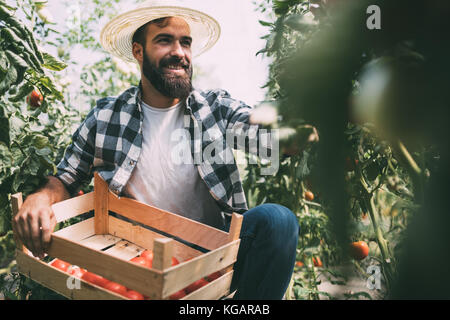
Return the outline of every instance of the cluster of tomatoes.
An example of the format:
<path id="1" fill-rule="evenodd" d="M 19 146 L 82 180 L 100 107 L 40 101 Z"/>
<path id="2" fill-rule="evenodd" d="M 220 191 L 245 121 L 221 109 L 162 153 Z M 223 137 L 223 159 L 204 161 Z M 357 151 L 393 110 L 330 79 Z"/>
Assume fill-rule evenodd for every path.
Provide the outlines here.
<path id="1" fill-rule="evenodd" d="M 352 258 L 356 260 L 362 260 L 366 258 L 368 256 L 369 252 L 369 247 L 365 241 L 354 241 L 356 242 L 352 242 L 349 246 L 349 253 Z M 313 257 L 312 260 L 315 267 L 322 267 L 323 265 L 321 260 L 320 257 Z M 297 261 L 295 265 L 298 267 L 303 267 L 304 265 L 302 261 Z"/>
<path id="2" fill-rule="evenodd" d="M 50 264 L 54 267 L 67 273 L 74 277 L 81 279 L 110 291 L 117 293 L 132 300 L 148 300 L 148 297 L 136 291 L 130 289 L 118 283 L 109 280 L 101 276 L 88 271 L 84 269 L 59 259 L 55 259 Z M 178 300 L 204 286 L 220 277 L 222 273 L 220 270 L 208 276 L 200 279 L 194 282 L 185 288 L 173 294 L 168 298 L 171 300 Z M 152 268 L 153 256 L 153 250 L 145 250 L 138 256 L 131 259 L 130 262 L 149 268 Z M 174 257 L 172 257 L 172 266 L 179 264 L 179 261 Z"/>

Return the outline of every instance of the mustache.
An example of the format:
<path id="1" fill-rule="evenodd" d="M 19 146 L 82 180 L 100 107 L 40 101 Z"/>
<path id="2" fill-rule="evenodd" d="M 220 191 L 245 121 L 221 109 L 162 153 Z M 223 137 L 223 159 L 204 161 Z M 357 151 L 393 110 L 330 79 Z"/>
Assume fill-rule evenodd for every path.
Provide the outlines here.
<path id="1" fill-rule="evenodd" d="M 160 68 L 167 67 L 171 65 L 179 66 L 185 69 L 189 69 L 190 68 L 190 64 L 187 60 L 178 58 L 176 57 L 169 57 L 171 58 L 167 58 L 160 61 Z"/>

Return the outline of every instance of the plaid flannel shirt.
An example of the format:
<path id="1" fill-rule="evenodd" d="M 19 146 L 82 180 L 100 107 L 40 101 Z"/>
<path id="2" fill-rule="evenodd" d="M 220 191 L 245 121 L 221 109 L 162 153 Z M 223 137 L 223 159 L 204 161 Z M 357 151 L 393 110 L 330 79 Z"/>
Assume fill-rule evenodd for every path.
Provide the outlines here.
<path id="1" fill-rule="evenodd" d="M 71 143 L 57 167 L 56 177 L 60 179 L 71 194 L 75 194 L 82 186 L 90 182 L 95 170 L 107 182 L 111 191 L 120 196 L 139 158 L 142 144 L 142 129 L 143 115 L 141 103 L 141 85 L 137 87 L 131 87 L 116 98 L 110 97 L 100 99 L 73 135 Z M 259 143 L 259 126 L 249 125 L 250 107 L 241 101 L 233 100 L 226 91 L 218 89 L 202 92 L 195 90 L 186 98 L 184 121 L 185 128 L 190 134 L 191 152 L 194 159 L 199 159 L 204 151 L 214 143 L 223 144 L 222 156 L 232 155 L 231 148 L 238 148 L 258 155 Z M 201 177 L 224 214 L 229 215 L 234 212 L 243 213 L 248 210 L 247 204 L 239 172 L 233 155 L 232 162 L 218 163 L 202 160 L 200 164 L 195 164 Z M 226 130 L 250 135 L 258 139 L 256 148 L 250 145 L 247 138 L 243 144 L 235 141 L 231 144 L 225 142 Z M 269 154 L 271 149 L 266 136 L 263 146 Z"/>

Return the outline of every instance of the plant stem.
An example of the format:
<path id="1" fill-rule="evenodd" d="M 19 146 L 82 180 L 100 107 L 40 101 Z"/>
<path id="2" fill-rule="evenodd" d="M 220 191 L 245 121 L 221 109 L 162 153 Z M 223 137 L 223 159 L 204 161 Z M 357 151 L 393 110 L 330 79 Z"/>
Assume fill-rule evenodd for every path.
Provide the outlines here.
<path id="1" fill-rule="evenodd" d="M 406 168 L 411 177 L 413 185 L 414 192 L 414 196 L 417 204 L 421 205 L 423 204 L 424 194 L 424 183 L 425 183 L 423 171 L 418 165 L 407 149 L 401 141 L 397 140 L 394 146 L 394 151 L 397 155 L 399 159 L 403 164 Z"/>

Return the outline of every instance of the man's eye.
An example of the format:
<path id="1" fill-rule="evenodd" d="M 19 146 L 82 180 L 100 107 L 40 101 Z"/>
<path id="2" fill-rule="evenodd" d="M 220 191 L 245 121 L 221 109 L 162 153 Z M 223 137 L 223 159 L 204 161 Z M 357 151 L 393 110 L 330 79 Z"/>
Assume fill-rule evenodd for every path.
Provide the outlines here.
<path id="1" fill-rule="evenodd" d="M 169 41 L 169 39 L 165 38 L 162 39 L 161 38 L 159 42 L 163 42 L 168 43 Z"/>

